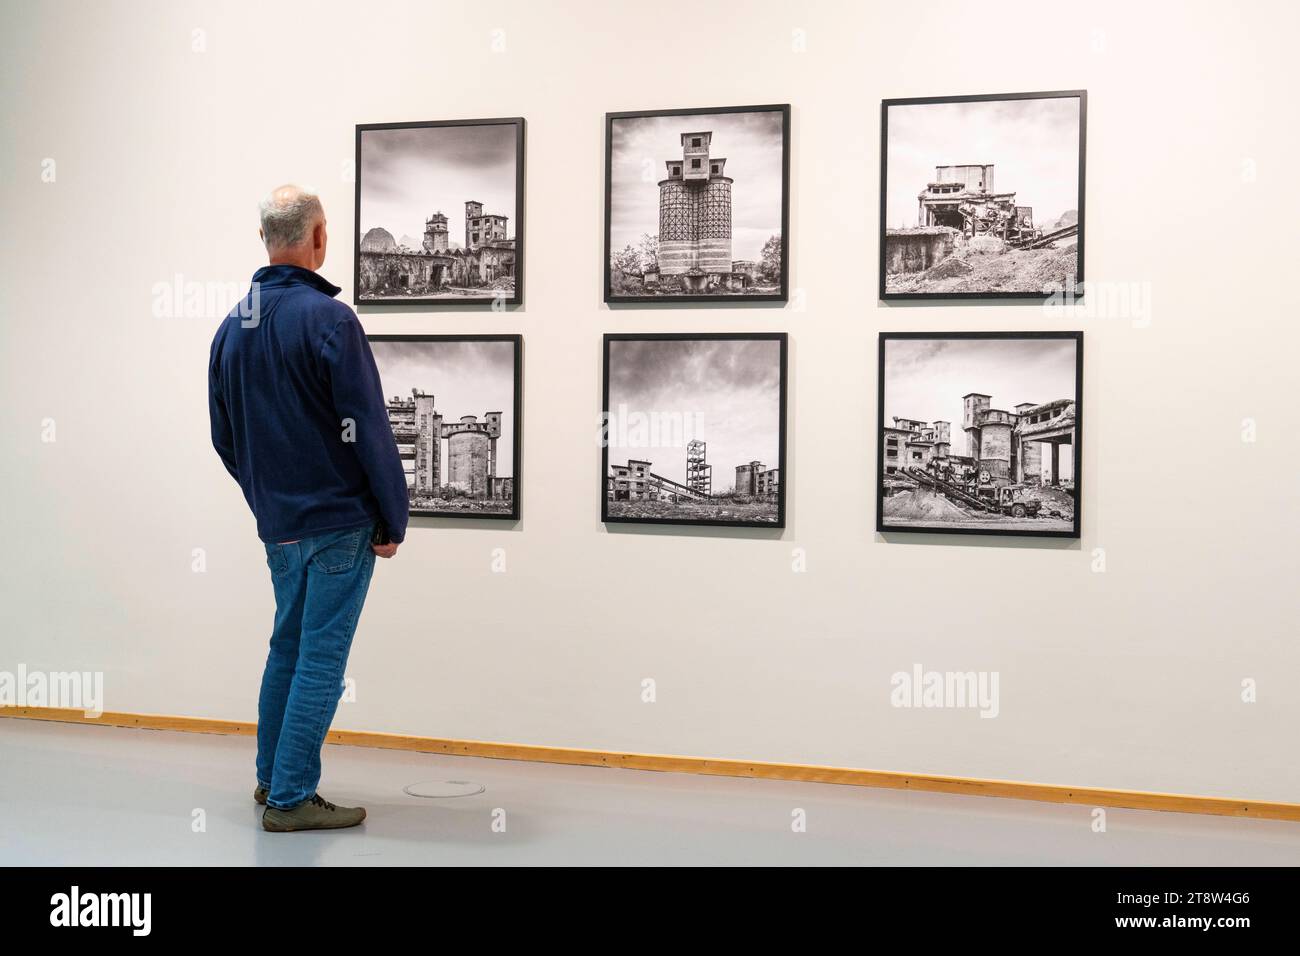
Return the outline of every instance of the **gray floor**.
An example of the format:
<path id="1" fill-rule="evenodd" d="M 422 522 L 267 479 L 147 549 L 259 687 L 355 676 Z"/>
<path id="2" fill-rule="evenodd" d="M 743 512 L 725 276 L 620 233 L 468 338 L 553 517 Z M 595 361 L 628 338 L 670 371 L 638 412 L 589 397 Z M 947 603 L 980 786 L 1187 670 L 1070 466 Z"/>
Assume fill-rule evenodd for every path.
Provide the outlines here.
<path id="1" fill-rule="evenodd" d="M 332 833 L 267 834 L 251 799 L 253 739 L 0 719 L 0 865 L 115 864 L 321 865 L 756 864 L 1293 865 L 1300 861 L 1300 824 L 1128 810 L 1108 810 L 1107 833 L 1092 832 L 1090 808 L 1005 800 L 810 784 L 550 765 L 328 746 L 322 793 L 339 803 L 363 803 L 370 813 L 362 828 Z M 445 800 L 419 799 L 402 793 L 408 783 L 466 779 L 486 785 L 483 795 Z M 791 832 L 792 810 L 806 812 L 807 832 Z M 206 831 L 193 832 L 194 810 L 204 810 Z M 493 831 L 494 810 L 504 809 L 505 832 Z"/>

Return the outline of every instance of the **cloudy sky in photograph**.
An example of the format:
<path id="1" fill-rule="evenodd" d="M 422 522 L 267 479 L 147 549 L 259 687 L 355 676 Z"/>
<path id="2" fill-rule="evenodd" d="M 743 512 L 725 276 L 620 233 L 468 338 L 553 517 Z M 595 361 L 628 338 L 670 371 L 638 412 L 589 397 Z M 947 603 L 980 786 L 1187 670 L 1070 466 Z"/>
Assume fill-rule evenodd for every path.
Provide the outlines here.
<path id="1" fill-rule="evenodd" d="M 896 105 L 888 107 L 887 228 L 918 226 L 918 195 L 935 176 L 935 166 L 994 164 L 994 191 L 1016 193 L 1016 204 L 1033 207 L 1035 225 L 1053 222 L 1068 210 L 1078 210 L 1078 145 L 1079 99 L 1075 97 L 922 105 Z"/>
<path id="2" fill-rule="evenodd" d="M 614 416 L 636 412 L 679 416 L 679 420 L 691 422 L 696 433 L 683 436 L 706 441 L 707 462 L 713 466 L 713 492 L 734 488 L 736 466 L 757 460 L 774 469 L 779 466 L 780 343 L 776 340 L 628 341 L 616 340 L 609 343 L 610 414 Z M 626 463 L 630 459 L 650 460 L 653 473 L 686 483 L 686 450 L 684 442 L 632 448 L 620 443 L 619 428 L 610 428 L 609 465 Z"/>
<path id="3" fill-rule="evenodd" d="M 465 240 L 465 201 L 481 201 L 485 214 L 507 215 L 507 238 L 515 238 L 516 130 L 515 125 L 485 125 L 366 131 L 362 132 L 360 235 L 377 226 L 385 229 L 400 243 L 404 235 L 422 243 L 426 219 L 438 210 L 448 217 L 449 241 L 463 248 Z"/>
<path id="4" fill-rule="evenodd" d="M 776 110 L 753 113 L 728 113 L 615 119 L 611 135 L 611 249 L 616 252 L 629 244 L 637 247 L 643 235 L 659 234 L 659 182 L 667 177 L 666 161 L 683 157 L 681 133 L 711 131 L 710 157 L 727 159 L 723 174 L 732 179 L 732 239 L 734 260 L 759 260 L 765 240 L 781 232 L 782 186 L 782 113 Z"/>
<path id="5" fill-rule="evenodd" d="M 513 476 L 514 408 L 514 343 L 507 341 L 482 342 L 376 342 L 371 343 L 387 402 L 396 397 L 410 400 L 413 388 L 433 394 L 437 411 L 447 420 L 456 420 L 466 415 L 474 415 L 481 420 L 488 411 L 502 412 L 501 436 L 497 443 L 498 460 L 497 475 L 503 477 Z M 442 449 L 443 474 L 440 479 L 446 481 L 446 443 Z"/>
<path id="6" fill-rule="evenodd" d="M 1075 390 L 1076 343 L 1072 340 L 1033 339 L 1015 340 L 975 339 L 898 339 L 886 341 L 884 421 L 891 428 L 894 416 L 930 422 L 941 420 L 950 421 L 951 452 L 958 455 L 968 455 L 966 436 L 962 430 L 963 396 L 973 392 L 989 394 L 991 407 L 1010 411 L 1026 401 L 1040 404 L 1063 398 L 1074 399 Z M 1063 473 L 1069 475 L 1068 455 L 1063 455 Z"/>

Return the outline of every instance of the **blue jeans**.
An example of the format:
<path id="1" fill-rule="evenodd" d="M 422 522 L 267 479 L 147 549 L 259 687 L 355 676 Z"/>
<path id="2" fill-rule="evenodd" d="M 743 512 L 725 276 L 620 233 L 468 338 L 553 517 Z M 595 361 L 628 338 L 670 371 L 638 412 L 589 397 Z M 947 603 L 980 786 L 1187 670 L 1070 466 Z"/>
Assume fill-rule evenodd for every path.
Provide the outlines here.
<path id="1" fill-rule="evenodd" d="M 376 561 L 370 542 L 373 526 L 322 534 L 288 543 L 265 545 L 276 601 L 275 622 L 260 691 L 256 769 L 258 785 L 269 789 L 268 806 L 289 810 L 315 795 L 321 772 L 321 750 L 340 698 L 348 654 Z"/>

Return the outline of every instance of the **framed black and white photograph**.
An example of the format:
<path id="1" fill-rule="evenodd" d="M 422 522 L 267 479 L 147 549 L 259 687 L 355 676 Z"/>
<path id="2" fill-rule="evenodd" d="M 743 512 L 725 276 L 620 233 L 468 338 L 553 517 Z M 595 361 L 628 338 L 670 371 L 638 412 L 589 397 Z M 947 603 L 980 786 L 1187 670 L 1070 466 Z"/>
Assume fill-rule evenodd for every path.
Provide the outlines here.
<path id="1" fill-rule="evenodd" d="M 604 338 L 604 440 L 602 444 L 601 519 L 605 522 L 783 528 L 785 520 L 786 462 L 785 423 L 787 345 L 786 333 L 656 334 L 606 334 Z"/>
<path id="2" fill-rule="evenodd" d="M 788 292 L 789 146 L 790 106 L 779 105 L 606 113 L 605 234 L 604 298 L 607 303 L 787 301 Z"/>
<path id="3" fill-rule="evenodd" d="M 1080 489 L 1083 332 L 884 332 L 879 341 L 879 388 L 877 530 L 881 532 L 930 532 L 1079 538 L 1080 530 Z"/>
<path id="4" fill-rule="evenodd" d="M 357 125 L 356 130 L 356 197 L 354 267 L 354 303 L 431 306 L 517 306 L 523 302 L 524 119 L 518 118 Z"/>
<path id="5" fill-rule="evenodd" d="M 511 519 L 520 518 L 521 400 L 522 338 L 518 335 L 369 335 L 384 391 L 392 433 L 406 470 L 412 516 Z"/>
<path id="6" fill-rule="evenodd" d="M 881 184 L 879 296 L 886 300 L 1077 297 L 1083 294 L 1085 219 L 1086 90 L 893 99 L 881 102 Z"/>

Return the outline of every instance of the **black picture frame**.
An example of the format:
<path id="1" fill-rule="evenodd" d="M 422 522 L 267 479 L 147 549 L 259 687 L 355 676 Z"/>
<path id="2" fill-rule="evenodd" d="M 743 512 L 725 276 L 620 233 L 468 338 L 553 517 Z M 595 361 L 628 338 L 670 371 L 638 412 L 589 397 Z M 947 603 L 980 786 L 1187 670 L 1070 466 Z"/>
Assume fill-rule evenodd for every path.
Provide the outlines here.
<path id="1" fill-rule="evenodd" d="M 366 307 L 411 306 L 434 309 L 491 310 L 499 301 L 506 307 L 516 308 L 523 305 L 526 267 L 525 210 L 525 141 L 526 123 L 523 117 L 465 119 L 357 124 L 355 136 L 355 159 L 353 271 L 353 305 Z M 502 299 L 495 296 L 449 298 L 415 297 L 389 298 L 361 297 L 361 209 L 363 184 L 362 168 L 363 135 L 371 131 L 506 125 L 515 126 L 515 205 L 513 211 L 515 227 L 514 272 L 515 281 L 513 294 Z"/>
<path id="2" fill-rule="evenodd" d="M 950 534 L 1042 538 L 1080 539 L 1084 487 L 1082 461 L 1084 418 L 1083 389 L 1083 364 L 1084 344 L 1082 331 L 951 331 L 947 332 L 898 331 L 879 333 L 878 358 L 876 489 L 876 531 L 884 535 L 900 533 Z M 1074 390 L 1074 432 L 1071 444 L 1074 509 L 1071 529 L 1034 531 L 1017 528 L 976 527 L 968 528 L 886 523 L 884 506 L 886 469 L 885 406 L 887 379 L 887 347 L 889 342 L 901 340 L 1052 340 L 1073 341 L 1075 345 Z"/>
<path id="3" fill-rule="evenodd" d="M 602 266 L 604 301 L 607 305 L 644 304 L 675 305 L 722 302 L 740 306 L 752 303 L 787 302 L 789 297 L 789 247 L 791 104 L 769 104 L 765 105 L 714 107 L 608 112 L 605 117 L 604 241 Z M 618 120 L 658 117 L 688 117 L 712 114 L 750 113 L 753 112 L 779 112 L 782 118 L 781 199 L 781 263 L 778 293 L 769 294 L 706 293 L 662 295 L 615 295 L 612 286 L 611 254 L 613 143 L 613 126 Z"/>
<path id="4" fill-rule="evenodd" d="M 1076 271 L 1073 289 L 1067 292 L 1072 301 L 1083 297 L 1084 291 L 1085 239 L 1087 90 L 1066 90 L 883 99 L 881 103 L 880 198 L 878 241 L 878 298 L 883 301 L 900 302 L 936 302 L 960 300 L 1031 300 L 1041 302 L 1051 298 L 1052 294 L 1032 291 L 1006 292 L 1000 291 L 948 292 L 886 292 L 889 129 L 889 109 L 895 106 L 907 106 L 1036 99 L 1079 98 L 1078 158 L 1077 245 Z"/>
<path id="5" fill-rule="evenodd" d="M 484 334 L 367 334 L 367 340 L 371 343 L 398 342 L 422 343 L 455 342 L 508 342 L 513 344 L 513 401 L 511 407 L 513 418 L 512 441 L 512 494 L 511 507 L 508 512 L 475 512 L 464 510 L 423 509 L 412 506 L 410 512 L 411 517 L 450 518 L 477 520 L 517 521 L 521 518 L 522 483 L 523 381 L 523 340 L 521 334 Z M 385 389 L 385 402 L 389 398 Z"/>
<path id="6" fill-rule="evenodd" d="M 610 399 L 610 347 L 612 343 L 622 341 L 775 341 L 779 343 L 778 460 L 779 477 L 775 521 L 753 520 L 680 519 L 670 518 L 613 516 L 610 512 L 609 488 L 610 472 L 608 435 L 602 433 L 600 491 L 602 523 L 625 524 L 648 524 L 693 527 L 761 528 L 779 530 L 785 528 L 787 492 L 789 485 L 787 465 L 788 332 L 721 332 L 717 333 L 605 333 L 602 344 L 602 420 L 608 427 Z"/>

